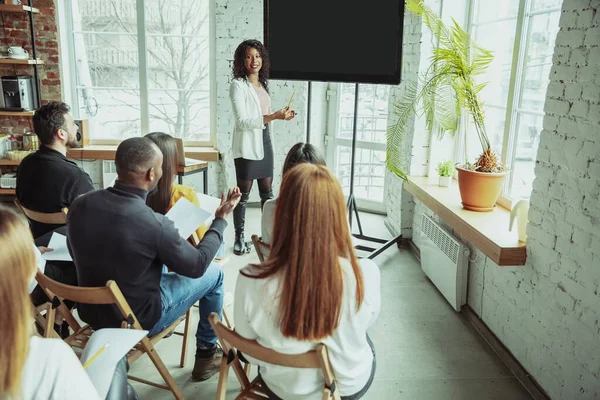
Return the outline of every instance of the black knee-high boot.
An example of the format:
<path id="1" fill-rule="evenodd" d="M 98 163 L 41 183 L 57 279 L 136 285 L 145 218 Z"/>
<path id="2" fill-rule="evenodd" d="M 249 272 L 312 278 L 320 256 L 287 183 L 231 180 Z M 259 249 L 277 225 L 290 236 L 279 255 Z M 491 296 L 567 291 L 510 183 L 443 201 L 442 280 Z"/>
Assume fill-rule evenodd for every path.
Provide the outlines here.
<path id="1" fill-rule="evenodd" d="M 243 255 L 246 251 L 246 247 L 244 239 L 244 235 L 245 215 L 247 202 L 249 197 L 249 193 L 242 193 L 240 201 L 233 211 L 233 215 L 235 232 L 235 239 L 233 252 L 237 255 Z"/>
<path id="2" fill-rule="evenodd" d="M 266 201 L 267 201 L 273 198 L 273 190 L 266 192 L 259 192 L 259 193 L 261 200 L 261 211 Z"/>

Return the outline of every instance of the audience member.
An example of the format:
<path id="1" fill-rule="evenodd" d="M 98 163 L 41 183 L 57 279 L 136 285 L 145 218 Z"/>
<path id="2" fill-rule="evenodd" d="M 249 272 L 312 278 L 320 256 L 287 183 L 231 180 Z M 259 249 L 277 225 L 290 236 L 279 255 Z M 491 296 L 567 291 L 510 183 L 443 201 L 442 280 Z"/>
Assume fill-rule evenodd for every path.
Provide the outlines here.
<path id="1" fill-rule="evenodd" d="M 17 178 L 16 196 L 23 206 L 33 211 L 45 213 L 52 213 L 61 211 L 65 207 L 69 207 L 76 197 L 94 189 L 90 177 L 72 161 L 66 158 L 67 148 L 75 146 L 78 128 L 69 112 L 69 107 L 63 102 L 51 102 L 37 109 L 33 117 L 33 126 L 40 143 L 40 149 L 24 158 L 18 167 Z M 34 239 L 61 226 L 55 225 L 42 224 L 35 221 L 30 221 Z"/>
<path id="2" fill-rule="evenodd" d="M 316 147 L 308 143 L 296 143 L 290 150 L 287 155 L 284 163 L 282 176 L 293 167 L 298 164 L 307 163 L 322 165 L 327 165 L 324 158 Z M 273 226 L 273 221 L 277 199 L 271 199 L 264 203 L 261 221 L 261 227 L 262 241 L 267 244 L 271 243 L 271 237 Z"/>
<path id="3" fill-rule="evenodd" d="M 173 183 L 176 177 L 177 159 L 177 145 L 175 139 L 169 134 L 159 132 L 155 132 L 146 135 L 146 137 L 153 141 L 159 148 L 163 155 L 163 163 L 162 165 L 163 175 L 158 184 L 155 192 L 149 194 L 146 202 L 155 212 L 165 215 L 182 196 L 195 205 L 199 207 L 200 205 L 196 192 L 193 188 L 187 186 Z M 196 235 L 200 241 L 208 229 L 207 225 L 203 223 L 196 231 Z"/>
<path id="4" fill-rule="evenodd" d="M 33 317 L 31 305 L 28 296 L 28 287 L 34 278 L 37 268 L 32 236 L 24 222 L 16 214 L 4 207 L 0 206 L 0 240 L 2 244 L 0 255 L 0 299 L 2 299 L 2 310 L 0 317 L 0 397 L 4 399 L 37 400 L 54 399 L 75 400 L 86 399 L 95 400 L 100 398 L 92 383 L 72 349 L 60 339 L 46 339 L 32 335 Z"/>
<path id="5" fill-rule="evenodd" d="M 154 192 L 162 176 L 163 155 L 158 147 L 148 138 L 138 137 L 125 140 L 118 147 L 115 160 L 118 177 L 114 187 L 89 193 L 76 199 L 70 209 L 67 221 L 67 243 L 77 268 L 79 285 L 86 287 L 103 285 L 109 280 L 115 280 L 141 325 L 150 331 L 149 337 L 168 327 L 200 299 L 200 318 L 196 334 L 197 352 L 192 377 L 197 380 L 205 380 L 218 372 L 222 353 L 216 346 L 216 338 L 207 318 L 212 311 L 221 314 L 223 298 L 223 272 L 218 265 L 212 262 L 223 240 L 223 233 L 227 225 L 225 219 L 238 203 L 241 195 L 238 188 L 231 189 L 215 213 L 215 219 L 196 249 L 180 236 L 172 221 L 148 207 L 146 201 L 149 192 Z M 109 307 L 78 304 L 79 316 L 95 328 L 120 326 L 122 318 Z M 162 273 L 163 265 L 175 272 Z"/>
<path id="6" fill-rule="evenodd" d="M 375 354 L 373 345 L 367 335 L 367 330 L 376 321 L 380 308 L 380 276 L 378 267 L 373 261 L 366 259 L 357 260 L 352 244 L 347 222 L 345 201 L 339 182 L 326 167 L 304 163 L 294 167 L 285 174 L 275 212 L 272 247 L 269 259 L 261 265 L 249 265 L 241 270 L 237 280 L 234 307 L 235 329 L 239 334 L 264 346 L 285 354 L 300 354 L 315 348 L 319 342 L 327 346 L 336 378 L 337 387 L 343 399 L 357 399 L 363 396 L 371 385 L 375 370 Z M 299 399 L 321 399 L 324 383 L 322 374 L 317 370 L 281 367 L 250 359 L 260 366 L 260 375 L 272 398 Z"/>

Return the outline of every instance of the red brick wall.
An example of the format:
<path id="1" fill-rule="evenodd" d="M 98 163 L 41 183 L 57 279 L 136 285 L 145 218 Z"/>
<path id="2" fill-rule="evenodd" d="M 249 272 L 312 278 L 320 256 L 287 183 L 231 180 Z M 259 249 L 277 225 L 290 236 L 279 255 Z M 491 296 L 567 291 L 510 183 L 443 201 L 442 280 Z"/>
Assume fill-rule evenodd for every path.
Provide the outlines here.
<path id="1" fill-rule="evenodd" d="M 61 83 L 59 65 L 58 36 L 54 0 L 35 0 L 33 6 L 39 9 L 41 13 L 33 15 L 36 40 L 36 49 L 37 57 L 42 59 L 45 64 L 38 66 L 39 77 L 41 86 L 41 93 L 42 103 L 61 99 Z M 1 13 L 0 18 L 0 51 L 5 52 L 9 46 L 17 45 L 25 48 L 32 55 L 32 50 L 29 26 L 29 19 L 27 13 Z M 0 133 L 15 133 L 19 134 L 25 131 L 32 131 L 31 117 L 8 117 L 0 116 Z M 0 76 L 11 75 L 34 75 L 34 66 L 18 65 L 8 65 L 0 64 Z"/>

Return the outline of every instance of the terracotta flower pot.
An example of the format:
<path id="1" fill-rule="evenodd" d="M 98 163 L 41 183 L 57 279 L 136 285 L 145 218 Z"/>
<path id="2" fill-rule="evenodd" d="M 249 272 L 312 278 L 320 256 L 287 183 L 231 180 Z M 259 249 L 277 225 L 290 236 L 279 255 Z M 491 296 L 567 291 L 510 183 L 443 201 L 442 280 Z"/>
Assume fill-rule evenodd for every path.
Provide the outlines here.
<path id="1" fill-rule="evenodd" d="M 494 206 L 501 194 L 506 176 L 508 175 L 509 171 L 497 173 L 487 173 L 472 171 L 457 167 L 458 173 L 458 183 L 463 207 L 469 210 L 476 211 L 492 211 Z"/>

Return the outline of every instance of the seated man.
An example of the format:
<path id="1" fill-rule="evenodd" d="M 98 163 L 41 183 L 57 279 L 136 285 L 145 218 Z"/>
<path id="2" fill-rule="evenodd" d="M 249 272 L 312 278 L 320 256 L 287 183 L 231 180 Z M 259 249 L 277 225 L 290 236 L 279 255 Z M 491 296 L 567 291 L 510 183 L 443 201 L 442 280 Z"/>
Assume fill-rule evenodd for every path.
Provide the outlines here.
<path id="1" fill-rule="evenodd" d="M 67 225 L 67 243 L 76 266 L 80 287 L 104 286 L 108 280 L 115 280 L 143 328 L 150 331 L 149 336 L 162 331 L 200 300 L 200 319 L 196 333 L 197 351 L 192 377 L 197 380 L 205 380 L 218 372 L 222 353 L 216 347 L 216 337 L 207 318 L 212 311 L 221 314 L 223 299 L 223 272 L 218 265 L 212 262 L 223 240 L 223 233 L 227 225 L 225 219 L 238 203 L 241 196 L 238 188 L 232 189 L 216 211 L 213 223 L 196 248 L 180 236 L 172 221 L 148 207 L 146 201 L 147 194 L 155 189 L 162 175 L 163 154 L 149 138 L 137 137 L 122 141 L 117 150 L 115 160 L 118 177 L 114 187 L 85 194 L 74 201 L 68 214 Z M 79 316 L 94 328 L 120 327 L 122 316 L 109 306 L 98 306 L 78 304 Z M 175 272 L 163 273 L 163 264 Z"/>
<path id="2" fill-rule="evenodd" d="M 48 213 L 60 212 L 62 208 L 69 207 L 75 198 L 79 195 L 94 190 L 90 176 L 74 163 L 66 158 L 67 148 L 73 146 L 76 142 L 76 137 L 78 128 L 69 112 L 69 107 L 63 102 L 51 102 L 40 107 L 33 117 L 33 126 L 40 143 L 40 149 L 34 153 L 27 156 L 18 166 L 17 177 L 16 196 L 23 206 L 33 211 Z M 42 224 L 34 221 L 30 221 L 34 239 L 61 226 Z"/>

